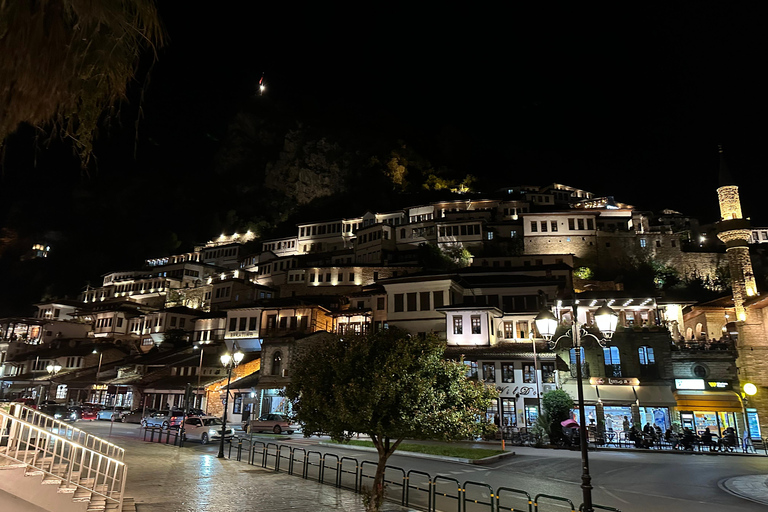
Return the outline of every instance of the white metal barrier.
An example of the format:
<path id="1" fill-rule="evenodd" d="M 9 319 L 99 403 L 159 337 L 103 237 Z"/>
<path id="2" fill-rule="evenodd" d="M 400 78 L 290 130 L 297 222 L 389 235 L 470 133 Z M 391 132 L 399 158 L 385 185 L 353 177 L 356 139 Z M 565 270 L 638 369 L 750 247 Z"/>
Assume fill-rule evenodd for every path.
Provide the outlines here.
<path id="1" fill-rule="evenodd" d="M 73 439 L 81 439 L 89 444 L 123 456 L 124 451 L 118 447 L 92 436 L 83 437 L 84 432 L 62 422 L 51 423 L 46 420 L 51 418 L 41 414 L 26 414 L 29 410 L 20 412 L 12 407 L 10 411 L 0 410 L 0 455 L 18 463 L 23 463 L 51 477 L 61 479 L 64 486 L 73 487 L 104 498 L 107 503 L 116 503 L 119 511 L 122 505 L 127 473 L 126 467 L 123 461 L 77 442 Z M 62 429 L 62 433 L 53 431 Z"/>
<path id="2" fill-rule="evenodd" d="M 44 414 L 37 410 L 21 404 L 13 403 L 9 410 L 10 414 L 22 420 L 35 425 L 66 438 L 78 444 L 110 457 L 120 460 L 124 460 L 124 449 L 116 445 L 75 427 L 70 423 L 58 420 L 50 416 Z"/>

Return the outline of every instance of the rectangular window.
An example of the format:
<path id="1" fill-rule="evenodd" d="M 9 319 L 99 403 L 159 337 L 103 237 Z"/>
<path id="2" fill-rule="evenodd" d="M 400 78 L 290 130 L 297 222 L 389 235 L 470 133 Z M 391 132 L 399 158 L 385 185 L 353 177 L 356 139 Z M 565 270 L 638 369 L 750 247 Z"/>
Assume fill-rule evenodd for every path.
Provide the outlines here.
<path id="1" fill-rule="evenodd" d="M 175 327 L 176 325 L 176 318 L 175 316 L 171 316 L 170 319 L 170 327 Z"/>
<path id="2" fill-rule="evenodd" d="M 430 306 L 430 292 L 420 292 L 419 297 L 420 295 L 420 310 L 423 311 L 427 311 L 431 309 Z"/>
<path id="3" fill-rule="evenodd" d="M 406 293 L 407 299 L 407 310 L 410 311 L 417 311 L 417 294 L 416 292 Z"/>
<path id="4" fill-rule="evenodd" d="M 463 333 L 463 317 L 461 316 L 453 316 L 453 334 L 456 335 L 462 335 Z"/>
<path id="5" fill-rule="evenodd" d="M 349 273 L 349 281 L 350 283 L 354 283 L 355 279 L 355 274 L 353 273 Z"/>
<path id="6" fill-rule="evenodd" d="M 473 315 L 472 317 L 471 315 L 471 330 L 472 334 L 481 334 L 481 317 L 477 315 Z"/>
<path id="7" fill-rule="evenodd" d="M 523 383 L 532 383 L 536 382 L 536 374 L 534 365 L 531 363 L 523 364 Z"/>
<path id="8" fill-rule="evenodd" d="M 385 298 L 383 297 L 378 297 L 377 300 L 377 310 L 381 311 L 385 309 Z"/>
<path id="9" fill-rule="evenodd" d="M 575 230 L 575 220 L 572 218 L 568 218 L 568 224 L 569 230 Z"/>
<path id="10" fill-rule="evenodd" d="M 483 366 L 483 377 L 484 381 L 494 383 L 496 382 L 495 369 L 495 363 L 483 363 L 482 368 Z"/>
<path id="11" fill-rule="evenodd" d="M 247 322 L 247 318 L 245 317 L 243 317 L 239 319 L 239 331 L 244 331 L 246 330 Z"/>
<path id="12" fill-rule="evenodd" d="M 502 363 L 501 368 L 501 377 L 503 383 L 514 383 L 514 363 Z"/>
<path id="13" fill-rule="evenodd" d="M 504 338 L 507 339 L 512 339 L 515 337 L 514 334 L 515 333 L 514 328 L 514 322 L 504 322 Z"/>
<path id="14" fill-rule="evenodd" d="M 517 324 L 520 338 L 528 338 L 529 336 L 529 325 L 528 321 L 518 321 Z"/>
<path id="15" fill-rule="evenodd" d="M 587 229 L 590 230 L 594 230 L 594 219 L 590 218 L 588 218 L 587 221 Z"/>
<path id="16" fill-rule="evenodd" d="M 557 221 L 550 221 L 550 227 L 552 232 L 557 232 L 558 230 Z"/>
<path id="17" fill-rule="evenodd" d="M 530 225 L 531 229 L 531 232 L 538 232 L 538 223 L 535 221 L 531 221 Z"/>
<path id="18" fill-rule="evenodd" d="M 576 220 L 578 221 L 577 222 L 578 230 L 584 230 L 584 219 L 580 218 Z"/>
<path id="19" fill-rule="evenodd" d="M 541 221 L 541 232 L 547 232 L 548 230 L 548 226 L 546 221 Z"/>
<path id="20" fill-rule="evenodd" d="M 645 248 L 647 246 L 647 242 L 646 239 L 640 239 L 640 246 L 641 248 Z"/>
<path id="21" fill-rule="evenodd" d="M 237 318 L 231 318 L 230 321 L 229 327 L 229 331 L 236 331 L 237 323 Z"/>
<path id="22" fill-rule="evenodd" d="M 180 318 L 179 321 L 179 327 L 184 329 L 186 320 L 185 318 Z"/>
<path id="23" fill-rule="evenodd" d="M 467 371 L 466 376 L 471 379 L 478 379 L 478 365 L 476 361 L 466 361 L 465 359 L 464 363 L 467 367 Z"/>
<path id="24" fill-rule="evenodd" d="M 552 363 L 542 363 L 541 367 L 542 377 L 542 383 L 555 383 L 555 365 Z"/>
<path id="25" fill-rule="evenodd" d="M 394 311 L 397 312 L 403 312 L 404 310 L 404 294 L 395 294 L 394 297 Z"/>
<path id="26" fill-rule="evenodd" d="M 436 291 L 434 292 L 433 293 L 433 304 L 435 308 L 443 307 L 444 303 L 443 297 L 445 292 L 441 291 Z"/>

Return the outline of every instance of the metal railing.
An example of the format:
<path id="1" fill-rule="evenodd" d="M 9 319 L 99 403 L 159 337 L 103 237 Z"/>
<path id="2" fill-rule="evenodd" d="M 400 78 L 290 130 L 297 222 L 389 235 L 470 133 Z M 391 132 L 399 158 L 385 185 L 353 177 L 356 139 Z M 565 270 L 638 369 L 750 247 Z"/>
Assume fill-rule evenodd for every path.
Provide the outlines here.
<path id="1" fill-rule="evenodd" d="M 70 423 L 58 420 L 50 416 L 44 414 L 37 410 L 21 404 L 12 404 L 7 413 L 21 420 L 39 427 L 47 431 L 65 438 L 76 444 L 92 450 L 99 453 L 118 460 L 124 460 L 125 453 L 124 449 L 116 445 L 75 427 Z"/>
<path id="2" fill-rule="evenodd" d="M 71 430 L 64 430 L 63 434 L 50 430 L 41 415 L 26 414 L 23 419 L 11 413 L 19 411 L 7 411 L 0 409 L 0 456 L 43 473 L 46 477 L 61 480 L 63 486 L 76 492 L 80 490 L 92 497 L 96 495 L 102 497 L 108 505 L 115 504 L 118 511 L 122 508 L 127 472 L 125 462 L 79 443 L 68 437 L 67 433 L 72 434 Z M 92 436 L 88 440 L 91 445 L 104 447 L 112 443 L 96 442 Z M 40 424 L 33 423 L 26 419 L 37 420 Z"/>
<path id="3" fill-rule="evenodd" d="M 476 510 L 522 512 L 576 511 L 574 503 L 567 498 L 545 494 L 532 495 L 524 490 L 502 487 L 495 490 L 489 485 L 482 482 L 466 481 L 462 483 L 454 478 L 440 475 L 432 476 L 428 473 L 386 465 L 384 475 L 385 499 L 403 506 L 424 509 L 430 512 L 441 510 L 454 510 L 458 512 L 472 512 Z M 256 466 L 293 475 L 361 493 L 371 484 L 374 477 L 376 462 L 314 451 L 307 451 L 303 448 L 267 442 L 251 441 L 247 457 L 241 457 L 242 443 L 237 447 L 237 459 Z M 594 504 L 593 509 L 615 512 L 622 512 L 618 509 Z"/>

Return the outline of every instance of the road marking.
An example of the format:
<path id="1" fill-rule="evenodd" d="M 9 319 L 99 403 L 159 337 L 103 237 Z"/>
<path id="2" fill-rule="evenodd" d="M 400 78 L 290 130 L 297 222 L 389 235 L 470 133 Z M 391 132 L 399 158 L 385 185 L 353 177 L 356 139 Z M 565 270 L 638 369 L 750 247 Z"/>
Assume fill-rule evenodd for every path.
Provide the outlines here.
<path id="1" fill-rule="evenodd" d="M 635 494 L 639 494 L 645 496 L 675 500 L 687 502 L 691 502 L 703 504 L 710 504 L 710 502 L 692 500 L 687 498 L 682 498 L 670 496 L 661 495 L 657 494 L 653 494 L 646 492 L 637 491 L 623 490 L 622 492 L 630 493 Z"/>
<path id="2" fill-rule="evenodd" d="M 546 457 L 539 457 L 535 458 L 529 458 L 521 459 L 496 466 L 493 467 L 496 468 L 501 468 L 513 465 L 515 465 L 523 463 L 529 463 L 533 461 L 540 460 L 544 460 L 549 458 Z"/>
<path id="3" fill-rule="evenodd" d="M 610 496 L 619 501 L 625 504 L 630 504 L 630 502 L 626 501 L 619 497 L 615 494 L 610 491 L 603 486 L 598 486 L 601 490 Z"/>
<path id="4" fill-rule="evenodd" d="M 561 479 L 555 478 L 550 477 L 549 479 L 554 481 L 571 484 L 575 485 L 579 485 L 582 483 L 580 482 L 575 482 Z"/>

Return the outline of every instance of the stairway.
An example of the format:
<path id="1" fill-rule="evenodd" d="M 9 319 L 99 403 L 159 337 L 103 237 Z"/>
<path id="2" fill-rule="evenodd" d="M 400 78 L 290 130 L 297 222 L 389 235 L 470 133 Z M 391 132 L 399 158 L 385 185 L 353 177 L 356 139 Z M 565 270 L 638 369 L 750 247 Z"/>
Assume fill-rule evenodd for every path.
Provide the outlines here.
<path id="1" fill-rule="evenodd" d="M 20 411 L 11 406 L 10 410 L 0 409 L 0 510 L 18 512 L 104 512 L 108 511 L 137 512 L 133 499 L 123 497 L 126 474 L 125 464 L 115 456 L 122 458 L 122 449 L 116 451 L 114 445 L 91 439 L 86 444 L 108 451 L 109 455 L 75 442 L 71 439 L 81 440 L 81 436 L 71 435 L 71 428 L 67 435 L 59 435 L 60 428 L 39 412 Z"/>

